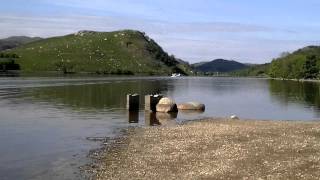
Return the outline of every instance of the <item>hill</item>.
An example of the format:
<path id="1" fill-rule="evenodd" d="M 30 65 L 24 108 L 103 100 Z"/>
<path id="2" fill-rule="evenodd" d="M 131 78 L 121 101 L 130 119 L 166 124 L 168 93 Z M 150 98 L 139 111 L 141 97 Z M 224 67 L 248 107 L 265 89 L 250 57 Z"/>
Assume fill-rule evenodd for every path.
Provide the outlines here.
<path id="1" fill-rule="evenodd" d="M 196 71 L 203 72 L 221 72 L 223 73 L 230 72 L 247 68 L 250 66 L 231 60 L 217 59 L 209 62 L 204 62 L 193 64 L 193 66 Z"/>
<path id="2" fill-rule="evenodd" d="M 274 78 L 297 79 L 311 79 L 320 78 L 320 46 L 309 46 L 304 48 L 303 48 L 296 51 L 292 53 L 287 54 L 284 56 L 274 60 L 272 62 L 269 69 L 269 75 Z"/>
<path id="3" fill-rule="evenodd" d="M 36 41 L 37 41 L 42 39 L 39 37 L 34 37 L 18 36 L 14 36 L 4 39 L 0 39 L 0 51 L 6 50 L 9 49 L 15 48 L 21 45 Z"/>
<path id="4" fill-rule="evenodd" d="M 128 30 L 122 31 L 106 32 L 80 31 L 74 34 L 58 37 L 49 38 L 26 44 L 9 51 L 7 53 L 15 53 L 21 58 L 16 62 L 20 65 L 22 72 L 38 72 L 59 71 L 65 73 L 70 73 L 85 72 L 103 74 L 169 74 L 175 72 L 186 74 L 190 73 L 190 68 L 185 64 L 179 63 L 174 56 L 169 56 L 158 44 L 143 33 L 138 31 Z"/>
<path id="5" fill-rule="evenodd" d="M 250 77 L 267 77 L 269 72 L 270 63 L 267 63 L 263 64 L 254 64 L 253 66 L 251 63 L 249 67 L 244 69 L 231 72 L 229 74 L 233 76 L 241 76 L 245 77 L 249 76 Z"/>

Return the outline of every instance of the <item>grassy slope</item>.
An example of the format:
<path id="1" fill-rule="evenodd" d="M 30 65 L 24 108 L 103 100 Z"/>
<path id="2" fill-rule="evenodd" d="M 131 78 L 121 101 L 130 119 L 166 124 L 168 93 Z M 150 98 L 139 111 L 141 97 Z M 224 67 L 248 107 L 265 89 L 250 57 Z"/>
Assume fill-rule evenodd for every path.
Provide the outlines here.
<path id="1" fill-rule="evenodd" d="M 46 39 L 24 45 L 11 51 L 12 53 L 16 53 L 21 57 L 18 62 L 24 72 L 55 71 L 82 72 L 109 73 L 124 73 L 129 72 L 136 73 L 159 74 L 168 74 L 175 70 L 180 70 L 174 60 L 173 64 L 169 67 L 164 60 L 168 60 L 169 56 L 152 40 L 151 40 L 142 33 L 137 31 L 125 30 L 127 31 L 105 32 L 87 32 Z"/>

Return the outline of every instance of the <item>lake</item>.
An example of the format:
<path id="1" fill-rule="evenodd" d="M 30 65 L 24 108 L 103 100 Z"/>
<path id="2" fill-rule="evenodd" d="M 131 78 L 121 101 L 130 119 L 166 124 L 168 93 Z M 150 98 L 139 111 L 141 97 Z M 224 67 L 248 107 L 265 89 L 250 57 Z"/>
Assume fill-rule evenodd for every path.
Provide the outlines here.
<path id="1" fill-rule="evenodd" d="M 314 121 L 320 119 L 320 84 L 315 82 L 301 82 L 246 78 L 211 78 L 189 77 L 174 78 L 158 77 L 93 77 L 85 78 L 81 77 L 51 78 L 30 78 L 24 77 L 7 78 L 1 77 L 0 82 L 0 175 L 1 179 L 81 179 L 78 167 L 90 161 L 86 156 L 90 150 L 99 147 L 99 143 L 87 140 L 87 137 L 114 137 L 120 134 L 121 129 L 131 126 L 139 126 L 159 124 L 168 125 L 183 121 L 209 117 L 228 117 L 234 114 L 244 119 L 287 120 L 297 120 Z M 160 93 L 175 99 L 177 103 L 191 101 L 200 101 L 206 105 L 205 113 L 179 112 L 177 117 L 155 117 L 143 111 L 143 95 Z M 125 110 L 127 93 L 137 93 L 141 95 L 141 104 L 139 113 L 130 114 Z"/>

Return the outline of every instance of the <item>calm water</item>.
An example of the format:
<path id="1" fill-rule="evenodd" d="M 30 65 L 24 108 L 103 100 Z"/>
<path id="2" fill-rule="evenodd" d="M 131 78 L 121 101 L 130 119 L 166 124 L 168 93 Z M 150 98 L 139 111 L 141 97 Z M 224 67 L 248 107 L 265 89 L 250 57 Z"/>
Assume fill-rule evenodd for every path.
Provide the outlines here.
<path id="1" fill-rule="evenodd" d="M 206 117 L 226 117 L 235 114 L 242 118 L 251 118 L 281 120 L 320 120 L 320 84 L 309 82 L 302 83 L 289 81 L 280 81 L 260 79 L 208 78 L 136 78 L 114 77 L 111 78 L 0 78 L 0 179 L 79 179 L 78 167 L 89 161 L 86 156 L 90 149 L 99 147 L 99 143 L 86 140 L 87 137 L 113 137 L 119 134 L 122 127 L 156 124 L 170 124 L 175 122 Z M 206 104 L 206 110 L 203 114 L 191 113 L 179 113 L 176 120 L 166 120 L 173 117 L 164 117 L 160 115 L 155 117 L 151 114 L 145 114 L 143 110 L 136 114 L 129 115 L 125 110 L 126 98 L 126 93 L 138 93 L 142 95 L 153 93 L 160 93 L 172 97 L 178 102 L 197 100 Z"/>

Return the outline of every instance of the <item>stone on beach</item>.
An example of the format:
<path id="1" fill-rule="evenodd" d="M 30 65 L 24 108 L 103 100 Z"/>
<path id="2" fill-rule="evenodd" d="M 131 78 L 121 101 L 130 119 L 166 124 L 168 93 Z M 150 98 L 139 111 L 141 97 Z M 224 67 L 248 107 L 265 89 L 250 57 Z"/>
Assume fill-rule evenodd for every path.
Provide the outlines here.
<path id="1" fill-rule="evenodd" d="M 181 110 L 195 110 L 204 111 L 205 109 L 205 105 L 201 103 L 197 102 L 186 102 L 188 103 L 183 103 L 178 105 L 178 109 Z"/>
<path id="2" fill-rule="evenodd" d="M 156 111 L 159 112 L 166 112 L 164 113 L 173 112 L 178 112 L 178 109 L 176 103 L 172 99 L 165 97 L 166 98 L 161 98 L 159 102 L 156 107 Z"/>

